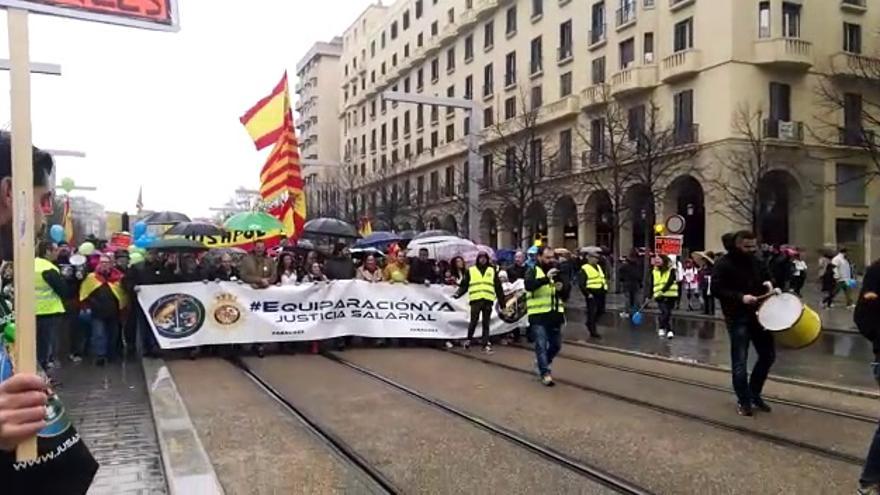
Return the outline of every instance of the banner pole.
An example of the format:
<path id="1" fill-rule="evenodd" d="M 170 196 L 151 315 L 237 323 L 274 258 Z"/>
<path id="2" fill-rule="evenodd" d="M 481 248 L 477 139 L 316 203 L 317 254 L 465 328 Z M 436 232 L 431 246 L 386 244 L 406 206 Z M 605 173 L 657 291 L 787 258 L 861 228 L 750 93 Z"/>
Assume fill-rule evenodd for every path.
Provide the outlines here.
<path id="1" fill-rule="evenodd" d="M 16 318 L 15 373 L 36 373 L 36 328 L 34 301 L 35 292 L 34 283 L 34 230 L 33 170 L 32 162 L 30 71 L 28 20 L 28 11 L 19 9 L 9 9 L 7 15 L 10 58 L 11 130 L 13 215 L 14 279 L 15 292 L 14 311 Z M 16 454 L 18 462 L 35 459 L 37 455 L 36 436 L 18 445 Z"/>

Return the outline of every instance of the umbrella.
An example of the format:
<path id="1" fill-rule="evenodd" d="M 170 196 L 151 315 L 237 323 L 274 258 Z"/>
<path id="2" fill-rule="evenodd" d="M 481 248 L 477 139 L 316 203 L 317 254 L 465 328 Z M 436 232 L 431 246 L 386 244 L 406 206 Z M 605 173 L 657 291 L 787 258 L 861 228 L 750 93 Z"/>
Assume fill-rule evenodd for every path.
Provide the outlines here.
<path id="1" fill-rule="evenodd" d="M 190 218 L 183 214 L 171 211 L 155 212 L 147 216 L 142 221 L 148 225 L 175 225 L 182 222 L 191 222 Z"/>
<path id="2" fill-rule="evenodd" d="M 360 238 L 354 226 L 341 220 L 333 218 L 318 218 L 306 222 L 304 229 L 305 233 L 314 235 L 335 237 L 348 238 Z"/>
<path id="3" fill-rule="evenodd" d="M 220 248 L 212 249 L 206 254 L 209 256 L 222 256 L 226 254 L 234 256 L 239 255 L 246 255 L 247 251 L 243 249 L 235 247 L 227 247 L 225 248 Z"/>
<path id="4" fill-rule="evenodd" d="M 213 224 L 205 222 L 182 222 L 175 225 L 165 232 L 165 236 L 210 236 L 221 235 L 224 233 L 224 229 Z"/>
<path id="5" fill-rule="evenodd" d="M 420 249 L 428 249 L 429 258 L 437 260 L 448 260 L 457 256 L 463 256 L 477 250 L 477 246 L 471 241 L 454 236 L 447 235 L 413 240 L 408 246 L 407 251 L 407 256 L 412 257 L 417 257 Z"/>
<path id="6" fill-rule="evenodd" d="M 355 244 L 356 247 L 364 247 L 373 246 L 395 242 L 398 242 L 404 239 L 398 234 L 385 231 L 376 231 L 359 240 Z"/>
<path id="7" fill-rule="evenodd" d="M 586 246 L 588 247 L 583 247 L 578 251 L 582 254 L 594 254 L 601 255 L 603 251 L 602 248 L 595 246 Z"/>
<path id="8" fill-rule="evenodd" d="M 167 238 L 163 239 L 158 239 L 147 247 L 150 249 L 172 251 L 194 251 L 207 250 L 208 248 L 196 241 L 184 238 Z"/>
<path id="9" fill-rule="evenodd" d="M 353 257 L 365 257 L 371 255 L 381 258 L 385 258 L 385 254 L 377 248 L 373 247 L 364 247 L 362 248 L 353 248 L 349 251 Z"/>
<path id="10" fill-rule="evenodd" d="M 714 260 L 710 257 L 704 252 L 700 251 L 699 251 L 692 253 L 692 256 L 701 258 L 710 264 L 714 264 Z"/>
<path id="11" fill-rule="evenodd" d="M 484 252 L 488 254 L 490 260 L 495 260 L 495 251 L 491 248 L 487 246 L 483 245 L 476 245 L 472 250 L 464 252 L 462 256 L 467 264 L 474 264 L 479 253 Z"/>
<path id="12" fill-rule="evenodd" d="M 293 246 L 297 249 L 308 250 L 315 250 L 315 246 L 313 242 L 309 240 L 305 239 L 301 239 L 296 242 L 295 246 Z"/>
<path id="13" fill-rule="evenodd" d="M 423 232 L 419 233 L 412 237 L 412 240 L 416 240 L 428 238 L 439 237 L 456 237 L 454 234 L 446 230 L 430 230 Z"/>
<path id="14" fill-rule="evenodd" d="M 267 232 L 283 230 L 284 226 L 278 219 L 273 216 L 263 212 L 243 212 L 232 216 L 224 222 L 224 227 L 232 231 L 260 231 Z"/>

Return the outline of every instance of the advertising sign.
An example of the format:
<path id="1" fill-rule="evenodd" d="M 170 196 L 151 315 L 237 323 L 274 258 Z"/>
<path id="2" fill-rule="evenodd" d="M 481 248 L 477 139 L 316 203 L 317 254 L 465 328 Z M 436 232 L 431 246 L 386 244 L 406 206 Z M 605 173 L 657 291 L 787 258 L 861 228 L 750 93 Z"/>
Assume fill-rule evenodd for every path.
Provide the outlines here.
<path id="1" fill-rule="evenodd" d="M 177 0 L 0 0 L 0 7 L 22 9 L 32 12 L 146 29 L 168 31 L 177 31 L 179 27 L 177 5 Z"/>

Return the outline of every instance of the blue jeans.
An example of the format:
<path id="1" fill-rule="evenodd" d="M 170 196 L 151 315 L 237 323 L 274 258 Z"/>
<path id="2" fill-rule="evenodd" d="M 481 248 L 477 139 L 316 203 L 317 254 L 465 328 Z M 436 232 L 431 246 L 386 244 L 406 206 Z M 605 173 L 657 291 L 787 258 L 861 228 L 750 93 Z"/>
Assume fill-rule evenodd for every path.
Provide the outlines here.
<path id="1" fill-rule="evenodd" d="M 118 343 L 119 331 L 119 322 L 115 319 L 102 319 L 93 315 L 91 321 L 91 350 L 93 357 L 100 358 L 109 359 L 116 349 Z"/>
<path id="2" fill-rule="evenodd" d="M 751 405 L 753 399 L 760 397 L 770 369 L 775 360 L 775 343 L 772 334 L 761 327 L 754 316 L 749 316 L 736 319 L 728 322 L 728 331 L 730 336 L 732 377 L 733 386 L 739 402 L 745 405 Z M 754 344 L 758 357 L 750 378 L 748 374 L 748 352 L 750 343 Z"/>
<path id="3" fill-rule="evenodd" d="M 535 341 L 535 352 L 539 374 L 543 377 L 551 372 L 550 367 L 553 360 L 561 348 L 561 328 L 558 326 L 547 326 L 539 324 L 531 324 L 530 329 Z"/>
<path id="4" fill-rule="evenodd" d="M 37 343 L 37 359 L 39 364 L 45 371 L 49 362 L 53 360 L 58 347 L 57 343 L 61 326 L 63 314 L 56 314 L 54 315 L 41 315 L 36 317 Z"/>
<path id="5" fill-rule="evenodd" d="M 864 487 L 880 484 L 880 427 L 878 427 L 873 437 L 862 473 L 860 477 L 860 484 Z M 880 384 L 880 362 L 873 362 L 872 367 L 875 380 Z"/>

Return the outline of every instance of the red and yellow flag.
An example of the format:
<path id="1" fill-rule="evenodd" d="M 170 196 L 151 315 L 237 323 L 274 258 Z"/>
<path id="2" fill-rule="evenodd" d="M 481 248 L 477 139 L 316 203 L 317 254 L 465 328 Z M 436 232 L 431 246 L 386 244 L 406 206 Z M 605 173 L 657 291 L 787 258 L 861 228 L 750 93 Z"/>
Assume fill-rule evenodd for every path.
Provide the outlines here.
<path id="1" fill-rule="evenodd" d="M 70 200 L 68 195 L 65 199 L 64 207 L 63 211 L 62 222 L 65 234 L 65 240 L 69 243 L 74 243 L 74 236 L 73 217 L 71 209 Z"/>
<path id="2" fill-rule="evenodd" d="M 371 221 L 368 216 L 361 219 L 359 233 L 363 237 L 367 237 L 373 233 Z"/>
<path id="3" fill-rule="evenodd" d="M 277 142 L 283 130 L 287 116 L 290 112 L 289 93 L 286 72 L 269 96 L 265 97 L 243 115 L 240 120 L 253 140 L 258 150 L 265 148 Z"/>

